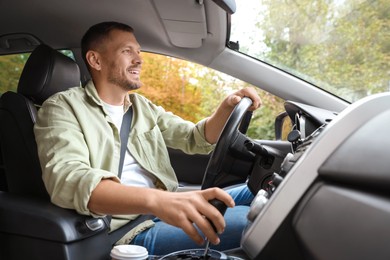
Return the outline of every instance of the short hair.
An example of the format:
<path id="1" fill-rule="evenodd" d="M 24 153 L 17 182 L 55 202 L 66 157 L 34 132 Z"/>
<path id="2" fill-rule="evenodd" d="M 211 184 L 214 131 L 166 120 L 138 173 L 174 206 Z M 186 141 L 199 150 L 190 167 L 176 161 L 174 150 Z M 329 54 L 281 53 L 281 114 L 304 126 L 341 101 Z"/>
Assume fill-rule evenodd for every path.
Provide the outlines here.
<path id="1" fill-rule="evenodd" d="M 86 53 L 90 50 L 103 42 L 108 36 L 111 31 L 115 29 L 129 32 L 134 34 L 134 29 L 130 26 L 119 22 L 107 21 L 109 22 L 104 22 L 96 24 L 90 27 L 86 32 L 82 38 L 81 43 L 81 50 L 83 59 L 87 66 L 89 67 L 88 63 L 86 59 Z"/>

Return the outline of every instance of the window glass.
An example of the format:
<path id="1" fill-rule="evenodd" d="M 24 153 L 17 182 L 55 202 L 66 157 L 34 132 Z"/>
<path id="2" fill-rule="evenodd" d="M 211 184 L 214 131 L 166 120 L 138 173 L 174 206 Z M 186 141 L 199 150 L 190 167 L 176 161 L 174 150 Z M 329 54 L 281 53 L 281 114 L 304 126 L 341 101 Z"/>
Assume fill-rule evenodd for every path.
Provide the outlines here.
<path id="1" fill-rule="evenodd" d="M 59 52 L 60 52 L 66 56 L 74 60 L 75 60 L 75 58 L 73 52 L 70 50 L 59 50 Z"/>
<path id="2" fill-rule="evenodd" d="M 232 28 L 230 41 L 239 42 L 239 51 L 287 72 L 352 103 L 366 96 L 378 93 L 390 91 L 390 0 L 316 0 L 237 0 L 237 12 L 232 15 Z"/>
<path id="3" fill-rule="evenodd" d="M 16 91 L 20 76 L 22 72 L 24 66 L 30 54 L 28 53 L 21 54 L 17 54 L 0 56 L 0 94 L 4 93 L 7 91 Z"/>
<path id="4" fill-rule="evenodd" d="M 195 123 L 204 118 L 211 115 L 221 101 L 230 93 L 241 88 L 246 87 L 251 85 L 227 75 L 200 65 L 174 58 L 155 54 L 143 53 L 142 56 L 144 60 L 143 68 L 141 77 L 144 84 L 138 92 L 164 108 L 186 119 Z M 248 136 L 258 139 L 274 139 L 274 121 L 276 116 L 283 111 L 283 100 L 280 99 L 266 92 L 256 88 L 263 101 L 263 107 L 254 113 L 251 124 L 248 130 Z M 0 56 L 0 94 L 9 91 L 16 91 L 19 79 L 24 66 L 29 56 L 29 52 L 22 54 L 17 54 Z M 60 51 L 69 57 L 74 58 L 72 52 L 68 50 Z"/>
<path id="5" fill-rule="evenodd" d="M 178 59 L 149 53 L 142 53 L 142 57 L 144 61 L 141 77 L 144 86 L 138 90 L 138 92 L 157 104 L 187 120 L 196 122 L 212 114 L 220 102 L 230 93 L 241 88 L 246 87 L 251 85 L 235 78 L 203 66 Z M 256 139 L 275 139 L 274 128 L 275 117 L 283 110 L 283 100 L 266 92 L 256 88 L 263 101 L 263 105 L 261 109 L 255 111 L 247 135 Z"/>

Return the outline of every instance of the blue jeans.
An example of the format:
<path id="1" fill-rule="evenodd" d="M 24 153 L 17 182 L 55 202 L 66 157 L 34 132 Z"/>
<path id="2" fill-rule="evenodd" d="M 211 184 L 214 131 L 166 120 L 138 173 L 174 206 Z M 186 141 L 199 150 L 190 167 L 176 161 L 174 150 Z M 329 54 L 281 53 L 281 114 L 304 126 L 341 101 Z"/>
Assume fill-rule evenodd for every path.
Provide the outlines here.
<path id="1" fill-rule="evenodd" d="M 133 239 L 130 244 L 139 245 L 146 247 L 150 255 L 165 255 L 173 252 L 187 249 L 204 248 L 204 246 L 200 246 L 188 237 L 181 229 L 165 223 L 158 218 L 154 219 L 155 226 L 142 232 Z M 222 251 L 239 247 L 242 233 L 247 223 L 247 219 L 246 217 L 249 209 L 249 205 L 254 197 L 245 184 L 237 187 L 226 190 L 232 197 L 235 201 L 236 206 L 233 208 L 228 208 L 224 216 L 225 217 L 226 227 L 224 233 L 220 235 L 220 245 L 210 245 L 210 248 L 215 250 Z"/>

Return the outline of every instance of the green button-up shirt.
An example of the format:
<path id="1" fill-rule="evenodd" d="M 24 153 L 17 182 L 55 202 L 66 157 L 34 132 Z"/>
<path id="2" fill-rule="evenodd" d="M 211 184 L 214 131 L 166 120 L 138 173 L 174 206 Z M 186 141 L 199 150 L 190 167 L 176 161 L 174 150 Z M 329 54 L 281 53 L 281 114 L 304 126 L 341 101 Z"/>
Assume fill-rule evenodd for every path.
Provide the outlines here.
<path id="1" fill-rule="evenodd" d="M 97 216 L 88 209 L 87 205 L 92 192 L 102 179 L 108 178 L 120 181 L 117 176 L 120 156 L 120 134 L 104 107 L 92 81 L 84 87 L 76 87 L 53 96 L 46 101 L 39 110 L 37 120 L 34 129 L 43 176 L 43 180 L 53 203 L 61 207 L 74 209 L 81 214 Z M 140 165 L 156 177 L 156 187 L 171 191 L 176 191 L 178 184 L 174 171 L 170 163 L 167 147 L 180 149 L 187 153 L 209 153 L 213 147 L 205 140 L 204 131 L 205 119 L 196 124 L 186 121 L 156 105 L 138 94 L 129 94 L 129 100 L 125 100 L 125 112 L 129 106 L 133 105 L 133 118 L 127 146 L 132 155 Z M 112 231 L 132 219 L 137 215 L 113 216 L 111 227 Z M 151 221 L 142 224 L 130 232 L 122 242 L 127 243 L 138 232 L 152 225 Z"/>

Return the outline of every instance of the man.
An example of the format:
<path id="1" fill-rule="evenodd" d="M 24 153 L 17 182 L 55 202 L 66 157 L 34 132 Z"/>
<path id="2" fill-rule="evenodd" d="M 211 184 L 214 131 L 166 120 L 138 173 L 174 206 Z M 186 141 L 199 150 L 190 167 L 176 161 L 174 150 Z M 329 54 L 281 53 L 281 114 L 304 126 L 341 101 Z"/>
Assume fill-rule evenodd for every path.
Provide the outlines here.
<path id="1" fill-rule="evenodd" d="M 130 243 L 146 246 L 150 254 L 161 255 L 170 252 L 202 245 L 205 237 L 213 244 L 217 245 L 222 242 L 217 249 L 222 250 L 239 246 L 240 235 L 245 224 L 246 210 L 236 207 L 227 211 L 226 222 L 230 218 L 232 223 L 225 224 L 225 218 L 207 201 L 217 199 L 223 202 L 229 207 L 235 207 L 235 200 L 224 190 L 217 188 L 191 192 L 176 193 L 177 181 L 169 161 L 166 145 L 191 153 L 207 153 L 211 151 L 231 111 L 244 95 L 253 99 L 252 110 L 259 108 L 261 101 L 254 89 L 248 88 L 240 90 L 229 96 L 222 102 L 214 114 L 196 124 L 186 121 L 153 104 L 141 95 L 127 93 L 141 87 L 140 76 L 142 62 L 139 45 L 130 26 L 114 22 L 104 22 L 91 27 L 82 38 L 82 53 L 91 75 L 92 79 L 84 88 L 77 87 L 55 95 L 46 101 L 39 111 L 35 131 L 44 182 L 53 203 L 61 207 L 74 209 L 81 214 L 100 216 L 108 214 L 113 215 L 110 229 L 115 229 L 133 219 L 139 214 L 153 214 L 157 218 L 153 221 L 146 221 L 132 230 L 117 243 Z M 131 106 L 133 110 L 133 118 L 121 179 L 118 178 L 121 124 L 124 112 Z M 249 204 L 251 197 L 246 187 L 237 189 L 231 193 L 239 204 Z M 216 234 L 209 221 L 213 223 L 218 233 Z"/>

